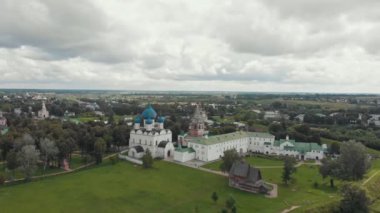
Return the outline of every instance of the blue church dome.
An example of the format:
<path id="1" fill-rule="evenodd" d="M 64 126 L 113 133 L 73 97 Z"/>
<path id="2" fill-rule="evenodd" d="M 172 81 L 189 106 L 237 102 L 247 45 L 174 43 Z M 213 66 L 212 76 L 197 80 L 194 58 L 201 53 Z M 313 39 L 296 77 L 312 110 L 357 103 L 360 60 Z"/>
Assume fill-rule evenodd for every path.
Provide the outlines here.
<path id="1" fill-rule="evenodd" d="M 148 124 L 152 124 L 153 122 L 154 121 L 150 118 L 149 118 L 145 120 L 145 123 Z"/>
<path id="2" fill-rule="evenodd" d="M 134 121 L 136 123 L 141 123 L 141 117 L 139 116 L 137 116 Z"/>
<path id="3" fill-rule="evenodd" d="M 149 106 L 143 111 L 142 116 L 146 119 L 150 118 L 153 119 L 157 116 L 157 114 L 155 110 L 153 109 L 151 105 L 147 105 Z"/>
<path id="4" fill-rule="evenodd" d="M 157 121 L 159 122 L 157 123 L 164 123 L 165 119 L 165 117 L 161 116 L 160 116 Z"/>

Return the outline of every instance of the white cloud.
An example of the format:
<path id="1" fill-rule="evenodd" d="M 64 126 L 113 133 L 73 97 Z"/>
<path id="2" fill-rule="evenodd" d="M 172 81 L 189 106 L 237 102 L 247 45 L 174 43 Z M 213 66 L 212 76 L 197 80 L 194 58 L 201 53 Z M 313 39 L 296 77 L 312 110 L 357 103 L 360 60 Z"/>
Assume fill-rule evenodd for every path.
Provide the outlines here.
<path id="1" fill-rule="evenodd" d="M 333 0 L 311 1 L 294 0 L 285 2 L 280 0 L 232 1 L 147 1 L 143 0 L 125 1 L 121 0 L 103 1 L 75 1 L 31 0 L 26 2 L 19 0 L 2 0 L 0 10 L 0 87 L 45 88 L 121 89 L 200 90 L 286 91 L 349 92 L 376 92 L 380 70 L 380 40 L 377 35 L 380 30 L 380 9 L 378 1 L 372 0 L 366 2 L 353 0 L 345 1 Z"/>

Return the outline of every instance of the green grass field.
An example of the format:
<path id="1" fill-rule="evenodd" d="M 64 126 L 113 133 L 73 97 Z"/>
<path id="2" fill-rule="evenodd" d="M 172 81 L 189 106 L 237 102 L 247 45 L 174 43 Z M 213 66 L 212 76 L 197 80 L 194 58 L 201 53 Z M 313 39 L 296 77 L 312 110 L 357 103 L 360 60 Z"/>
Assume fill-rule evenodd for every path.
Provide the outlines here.
<path id="1" fill-rule="evenodd" d="M 279 198 L 269 199 L 261 195 L 246 193 L 228 187 L 226 178 L 216 175 L 161 161 L 155 161 L 154 169 L 146 170 L 125 162 L 120 162 L 115 165 L 106 164 L 90 169 L 71 174 L 50 178 L 35 182 L 0 188 L 0 205 L 3 212 L 130 212 L 193 212 L 196 206 L 200 212 L 218 212 L 223 206 L 225 200 L 230 194 L 236 199 L 238 212 L 278 212 L 292 205 L 298 205 L 305 206 L 322 202 L 330 197 L 337 197 L 336 191 L 322 184 L 322 179 L 318 174 L 317 167 L 301 166 L 295 175 L 295 182 L 289 186 L 282 186 L 281 181 L 281 169 L 262 169 L 264 179 L 279 184 Z M 217 192 L 220 199 L 216 205 L 211 201 L 210 196 L 213 191 Z M 320 188 L 312 187 L 315 181 L 319 182 Z"/>
<path id="2" fill-rule="evenodd" d="M 245 160 L 250 164 L 256 167 L 264 167 L 279 166 L 283 166 L 283 161 L 274 159 L 269 159 L 258 157 L 246 157 Z M 205 165 L 202 167 L 218 171 L 220 170 L 221 160 L 219 160 Z"/>

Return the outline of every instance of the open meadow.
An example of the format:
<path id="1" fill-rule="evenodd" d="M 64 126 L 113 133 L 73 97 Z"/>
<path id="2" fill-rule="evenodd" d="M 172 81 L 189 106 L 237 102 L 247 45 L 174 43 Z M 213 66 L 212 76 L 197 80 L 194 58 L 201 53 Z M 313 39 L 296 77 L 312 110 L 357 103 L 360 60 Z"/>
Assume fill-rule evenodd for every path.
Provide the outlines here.
<path id="1" fill-rule="evenodd" d="M 156 161 L 153 169 L 146 170 L 126 162 L 120 162 L 114 165 L 107 163 L 100 166 L 75 173 L 46 179 L 39 181 L 0 188 L 0 205 L 4 212 L 120 212 L 192 212 L 198 207 L 199 212 L 217 212 L 223 207 L 225 199 L 231 194 L 236 200 L 238 212 L 279 212 L 294 205 L 301 205 L 300 211 L 305 206 L 313 205 L 338 196 L 335 190 L 330 189 L 327 185 L 322 185 L 323 179 L 318 175 L 317 166 L 303 166 L 299 167 L 293 184 L 289 186 L 282 186 L 281 181 L 281 168 L 270 168 L 262 169 L 264 180 L 279 184 L 279 197 L 274 199 L 266 198 L 262 195 L 252 194 L 229 188 L 225 177 L 220 176 L 162 161 Z M 213 190 L 219 194 L 219 201 L 215 205 L 210 197 Z M 316 188 L 312 185 L 317 181 L 320 186 Z"/>

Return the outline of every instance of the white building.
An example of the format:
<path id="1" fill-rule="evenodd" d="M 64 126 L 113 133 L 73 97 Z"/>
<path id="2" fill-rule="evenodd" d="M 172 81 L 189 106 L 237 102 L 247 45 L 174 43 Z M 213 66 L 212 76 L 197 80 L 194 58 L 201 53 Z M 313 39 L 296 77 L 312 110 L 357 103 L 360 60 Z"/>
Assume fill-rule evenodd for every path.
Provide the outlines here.
<path id="1" fill-rule="evenodd" d="M 380 126 L 380 115 L 378 114 L 370 114 L 370 117 L 367 122 L 368 122 L 368 125 L 372 124 L 376 126 Z"/>
<path id="2" fill-rule="evenodd" d="M 296 116 L 295 115 L 294 120 L 301 122 L 302 124 L 304 121 L 305 114 L 300 114 Z"/>
<path id="3" fill-rule="evenodd" d="M 265 111 L 264 113 L 264 117 L 262 117 L 266 120 L 271 119 L 280 119 L 281 117 L 281 116 L 280 112 L 276 111 Z"/>
<path id="4" fill-rule="evenodd" d="M 174 152 L 174 146 L 172 142 L 172 134 L 171 130 L 164 128 L 164 124 L 165 118 L 161 116 L 157 117 L 157 114 L 150 104 L 143 112 L 141 115 L 136 117 L 134 124 L 133 130 L 131 130 L 130 135 L 128 156 L 136 158 L 141 158 L 145 153 L 148 148 L 152 154 L 153 158 L 168 158 L 173 156 Z"/>
<path id="5" fill-rule="evenodd" d="M 0 130 L 6 128 L 7 126 L 7 120 L 4 116 L 3 118 L 3 114 L 0 110 Z"/>
<path id="6" fill-rule="evenodd" d="M 38 118 L 43 119 L 48 118 L 49 116 L 49 110 L 48 112 L 45 105 L 45 101 L 43 101 L 42 104 L 42 109 L 38 111 Z"/>
<path id="7" fill-rule="evenodd" d="M 14 114 L 18 116 L 20 116 L 22 112 L 21 108 L 15 108 L 14 110 Z"/>
<path id="8" fill-rule="evenodd" d="M 204 133 L 203 126 L 199 124 L 203 121 L 197 119 L 193 119 L 189 129 L 190 130 L 189 135 L 183 134 L 178 137 L 178 144 L 179 144 L 174 153 L 174 160 L 184 162 L 191 160 L 198 160 L 207 162 L 217 160 L 224 155 L 224 151 L 234 149 L 242 155 L 248 152 L 260 153 L 270 155 L 286 155 L 293 156 L 301 160 L 312 159 L 319 160 L 324 157 L 324 152 L 327 148 L 326 144 L 321 146 L 316 143 L 305 143 L 292 141 L 287 137 L 285 140 L 275 141 L 275 137 L 269 133 L 255 132 L 246 132 L 240 131 L 226 134 L 211 136 L 209 137 L 199 133 Z M 193 116 L 197 117 L 201 114 L 198 106 L 196 112 Z"/>
<path id="9" fill-rule="evenodd" d="M 318 160 L 323 159 L 325 150 L 328 148 L 325 144 L 321 146 L 316 143 L 295 142 L 294 140 L 289 140 L 289 138 L 276 141 L 274 136 L 268 133 L 254 132 L 243 132 L 241 131 L 232 133 L 194 139 L 188 142 L 188 148 L 183 148 L 181 147 L 177 148 L 174 154 L 174 160 L 182 162 L 195 159 L 197 160 L 209 162 L 218 159 L 224 155 L 224 151 L 234 149 L 242 155 L 248 152 L 260 153 L 270 155 L 286 155 L 294 157 L 301 160 Z"/>

